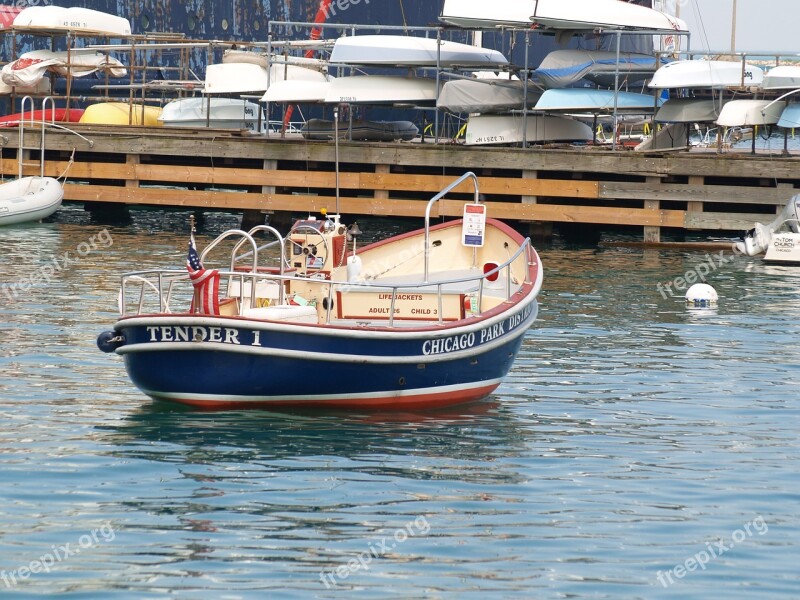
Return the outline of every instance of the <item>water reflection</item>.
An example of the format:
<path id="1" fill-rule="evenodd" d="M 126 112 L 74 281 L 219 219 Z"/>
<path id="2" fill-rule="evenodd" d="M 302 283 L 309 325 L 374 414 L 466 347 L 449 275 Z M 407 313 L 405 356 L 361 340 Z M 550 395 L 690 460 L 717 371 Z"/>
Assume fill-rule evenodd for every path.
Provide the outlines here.
<path id="1" fill-rule="evenodd" d="M 430 459 L 485 461 L 519 454 L 524 448 L 524 439 L 512 411 L 491 398 L 445 411 L 383 414 L 378 413 L 348 414 L 340 412 L 275 413 L 264 411 L 203 412 L 159 402 L 147 402 L 118 425 L 98 428 L 107 434 L 106 439 L 118 447 L 115 452 L 130 457 L 175 461 L 177 453 L 185 458 L 199 458 L 217 464 L 254 460 L 269 461 L 323 456 L 356 459 L 372 456 L 403 456 L 409 453 Z"/>

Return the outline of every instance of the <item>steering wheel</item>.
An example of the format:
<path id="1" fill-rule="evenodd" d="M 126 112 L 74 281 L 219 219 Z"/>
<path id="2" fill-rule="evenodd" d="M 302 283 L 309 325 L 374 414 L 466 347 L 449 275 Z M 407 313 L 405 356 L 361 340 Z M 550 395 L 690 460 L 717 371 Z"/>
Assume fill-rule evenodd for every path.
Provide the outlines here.
<path id="1" fill-rule="evenodd" d="M 294 227 L 284 240 L 289 243 L 286 246 L 287 259 L 290 265 L 295 258 L 294 247 L 298 248 L 306 267 L 319 270 L 321 267 L 308 265 L 308 258 L 312 256 L 321 261 L 322 265 L 326 265 L 329 254 L 329 248 L 328 241 L 324 235 L 315 228 L 309 225 L 300 224 Z M 292 234 L 300 233 L 306 235 L 312 234 L 319 237 L 322 243 L 310 244 L 307 237 L 304 244 L 299 244 L 292 239 Z"/>

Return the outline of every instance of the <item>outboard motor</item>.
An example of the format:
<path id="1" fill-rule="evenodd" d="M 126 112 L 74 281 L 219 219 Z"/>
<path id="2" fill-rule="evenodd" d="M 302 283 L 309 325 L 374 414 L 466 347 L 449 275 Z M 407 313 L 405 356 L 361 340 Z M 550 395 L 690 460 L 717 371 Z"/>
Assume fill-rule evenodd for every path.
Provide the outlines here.
<path id="1" fill-rule="evenodd" d="M 767 225 L 757 223 L 754 228 L 746 232 L 742 241 L 736 243 L 736 250 L 749 256 L 754 256 L 766 252 L 772 239 L 772 235 L 784 225 L 793 233 L 800 233 L 800 194 L 793 196 L 775 220 Z"/>

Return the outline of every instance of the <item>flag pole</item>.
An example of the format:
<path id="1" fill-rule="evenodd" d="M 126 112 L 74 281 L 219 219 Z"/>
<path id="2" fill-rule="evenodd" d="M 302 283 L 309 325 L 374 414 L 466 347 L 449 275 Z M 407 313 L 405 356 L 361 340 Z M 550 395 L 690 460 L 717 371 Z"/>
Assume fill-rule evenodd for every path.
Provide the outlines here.
<path id="1" fill-rule="evenodd" d="M 191 306 L 193 310 L 192 312 L 196 313 L 200 311 L 200 299 L 199 290 L 193 286 L 193 298 Z M 195 222 L 195 216 L 193 212 L 189 217 L 190 231 L 190 247 L 194 244 Z"/>

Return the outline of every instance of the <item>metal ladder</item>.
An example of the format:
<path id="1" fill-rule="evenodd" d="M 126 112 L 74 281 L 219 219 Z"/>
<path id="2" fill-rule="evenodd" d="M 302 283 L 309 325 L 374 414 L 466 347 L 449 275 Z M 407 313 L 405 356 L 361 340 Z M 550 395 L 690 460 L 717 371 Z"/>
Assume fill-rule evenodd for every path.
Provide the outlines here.
<path id="1" fill-rule="evenodd" d="M 21 180 L 23 176 L 23 168 L 26 166 L 35 166 L 37 163 L 23 163 L 24 151 L 36 150 L 40 150 L 39 165 L 40 177 L 44 177 L 45 147 L 45 135 L 47 123 L 53 125 L 55 122 L 55 106 L 53 98 L 49 96 L 42 99 L 41 132 L 40 147 L 24 147 L 24 132 L 26 117 L 26 106 L 30 103 L 30 125 L 33 126 L 35 122 L 34 115 L 34 99 L 28 95 L 22 98 L 20 110 L 21 114 L 19 125 L 19 136 L 17 157 L 18 165 L 18 176 Z M 48 122 L 46 117 L 48 104 L 50 105 L 52 119 Z"/>

